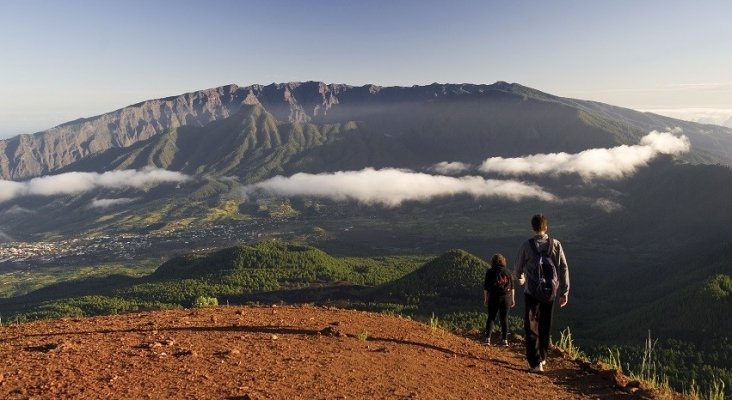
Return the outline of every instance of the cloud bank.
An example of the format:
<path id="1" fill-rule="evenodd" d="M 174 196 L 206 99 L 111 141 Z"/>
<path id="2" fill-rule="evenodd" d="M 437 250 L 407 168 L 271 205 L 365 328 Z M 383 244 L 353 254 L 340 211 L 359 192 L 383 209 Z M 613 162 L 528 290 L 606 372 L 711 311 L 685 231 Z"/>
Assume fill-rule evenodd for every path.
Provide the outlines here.
<path id="1" fill-rule="evenodd" d="M 191 178 L 178 172 L 155 168 L 146 168 L 140 171 L 132 170 L 123 170 L 106 172 L 101 174 L 90 172 L 72 172 L 35 178 L 28 181 L 19 182 L 0 180 L 0 202 L 7 201 L 17 197 L 34 195 L 45 196 L 64 194 L 76 194 L 90 191 L 99 188 L 121 189 L 132 188 L 141 188 L 166 182 L 185 182 Z"/>
<path id="2" fill-rule="evenodd" d="M 508 175 L 548 175 L 577 174 L 587 181 L 597 178 L 606 179 L 618 179 L 634 174 L 638 168 L 646 165 L 653 159 L 661 154 L 677 155 L 690 151 L 690 143 L 688 137 L 683 135 L 679 137 L 670 132 L 659 132 L 653 131 L 642 138 L 639 145 L 624 145 L 607 149 L 591 149 L 573 154 L 564 153 L 540 154 L 514 158 L 493 157 L 486 160 L 479 168 L 481 172 Z"/>
<path id="3" fill-rule="evenodd" d="M 555 197 L 538 186 L 517 181 L 486 179 L 478 176 L 454 177 L 422 173 L 398 169 L 380 169 L 367 168 L 359 171 L 347 171 L 319 174 L 298 173 L 289 177 L 278 176 L 243 188 L 243 194 L 247 197 L 260 193 L 289 197 L 294 196 L 305 196 L 329 198 L 335 200 L 353 200 L 369 205 L 378 204 L 394 208 L 405 201 L 427 201 L 436 197 L 466 194 L 476 197 L 499 197 L 517 201 L 527 198 L 534 198 L 553 202 Z"/>

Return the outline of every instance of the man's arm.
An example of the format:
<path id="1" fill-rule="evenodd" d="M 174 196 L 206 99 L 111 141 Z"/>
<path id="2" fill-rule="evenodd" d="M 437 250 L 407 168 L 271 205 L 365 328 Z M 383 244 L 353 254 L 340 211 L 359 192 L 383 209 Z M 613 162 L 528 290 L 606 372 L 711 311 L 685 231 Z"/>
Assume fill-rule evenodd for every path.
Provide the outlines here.
<path id="1" fill-rule="evenodd" d="M 524 270 L 525 265 L 527 260 L 526 253 L 525 249 L 526 243 L 523 243 L 520 248 L 516 259 L 514 275 L 521 286 L 525 283 Z"/>
<path id="2" fill-rule="evenodd" d="M 568 264 L 564 253 L 562 248 L 561 243 L 558 243 L 558 247 L 559 263 L 558 267 L 560 290 L 561 295 L 560 298 L 560 308 L 566 305 L 568 301 L 568 297 L 570 286 L 570 281 Z"/>

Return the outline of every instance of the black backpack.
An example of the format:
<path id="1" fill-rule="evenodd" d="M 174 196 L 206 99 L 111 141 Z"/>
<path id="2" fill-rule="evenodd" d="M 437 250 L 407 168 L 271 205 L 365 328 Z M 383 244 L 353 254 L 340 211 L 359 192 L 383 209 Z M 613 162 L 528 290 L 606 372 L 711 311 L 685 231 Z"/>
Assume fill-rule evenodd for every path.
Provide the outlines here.
<path id="1" fill-rule="evenodd" d="M 494 273 L 494 279 L 491 286 L 491 293 L 499 296 L 509 294 L 512 288 L 511 276 L 507 273 L 503 267 L 493 267 Z"/>
<path id="2" fill-rule="evenodd" d="M 533 265 L 538 266 L 537 271 L 526 271 L 528 288 L 530 293 L 538 300 L 544 302 L 553 302 L 557 295 L 559 284 L 557 269 L 554 260 L 551 256 L 553 249 L 553 240 L 549 237 L 548 242 L 547 250 L 540 252 L 536 240 L 532 238 L 528 241 L 533 251 L 535 259 Z"/>

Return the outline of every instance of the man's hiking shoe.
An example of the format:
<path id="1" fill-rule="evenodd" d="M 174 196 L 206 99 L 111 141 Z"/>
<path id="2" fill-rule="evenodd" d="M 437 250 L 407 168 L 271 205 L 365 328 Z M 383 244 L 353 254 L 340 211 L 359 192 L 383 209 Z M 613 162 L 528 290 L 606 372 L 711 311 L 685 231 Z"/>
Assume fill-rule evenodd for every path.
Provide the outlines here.
<path id="1" fill-rule="evenodd" d="M 507 347 L 509 347 L 509 344 L 507 340 L 505 339 L 503 340 L 502 341 L 502 346 Z"/>
<path id="2" fill-rule="evenodd" d="M 490 338 L 485 338 L 484 340 L 483 338 L 482 345 L 486 346 L 490 346 L 491 344 Z"/>
<path id="3" fill-rule="evenodd" d="M 540 366 L 545 367 L 547 363 L 546 360 L 542 360 L 540 363 Z"/>
<path id="4" fill-rule="evenodd" d="M 543 373 L 544 371 L 543 364 L 540 363 L 538 366 L 531 368 L 529 368 L 529 372 L 536 373 Z"/>

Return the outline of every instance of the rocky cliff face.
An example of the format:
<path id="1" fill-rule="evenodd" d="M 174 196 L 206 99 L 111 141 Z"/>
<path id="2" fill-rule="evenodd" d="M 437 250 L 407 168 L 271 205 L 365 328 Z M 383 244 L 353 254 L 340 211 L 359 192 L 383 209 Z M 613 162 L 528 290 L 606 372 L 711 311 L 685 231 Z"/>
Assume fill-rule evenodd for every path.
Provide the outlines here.
<path id="1" fill-rule="evenodd" d="M 232 85 L 219 88 L 184 94 L 179 96 L 147 101 L 126 107 L 113 112 L 90 118 L 69 122 L 42 132 L 29 135 L 22 135 L 6 140 L 0 141 L 0 178 L 16 180 L 51 173 L 56 170 L 90 155 L 116 147 L 127 147 L 135 143 L 148 139 L 169 129 L 184 125 L 204 125 L 214 120 L 227 117 L 236 112 L 244 99 L 237 86 Z"/>
<path id="2" fill-rule="evenodd" d="M 294 82 L 285 84 L 255 85 L 244 87 L 231 85 L 160 99 L 145 101 L 99 116 L 72 121 L 47 130 L 30 135 L 23 135 L 0 141 L 0 178 L 5 179 L 19 180 L 51 173 L 91 155 L 116 147 L 127 147 L 160 134 L 166 130 L 186 125 L 203 126 L 213 121 L 228 117 L 237 112 L 243 104 L 260 104 L 280 121 L 295 122 L 326 121 L 329 110 L 340 103 L 342 95 L 349 103 L 360 103 L 380 93 L 382 88 L 372 85 L 358 87 L 318 82 Z M 393 88 L 392 92 L 404 90 L 411 92 L 406 98 L 427 98 L 446 94 L 455 87 L 464 85 L 434 85 L 432 89 L 425 89 L 431 87 Z"/>

